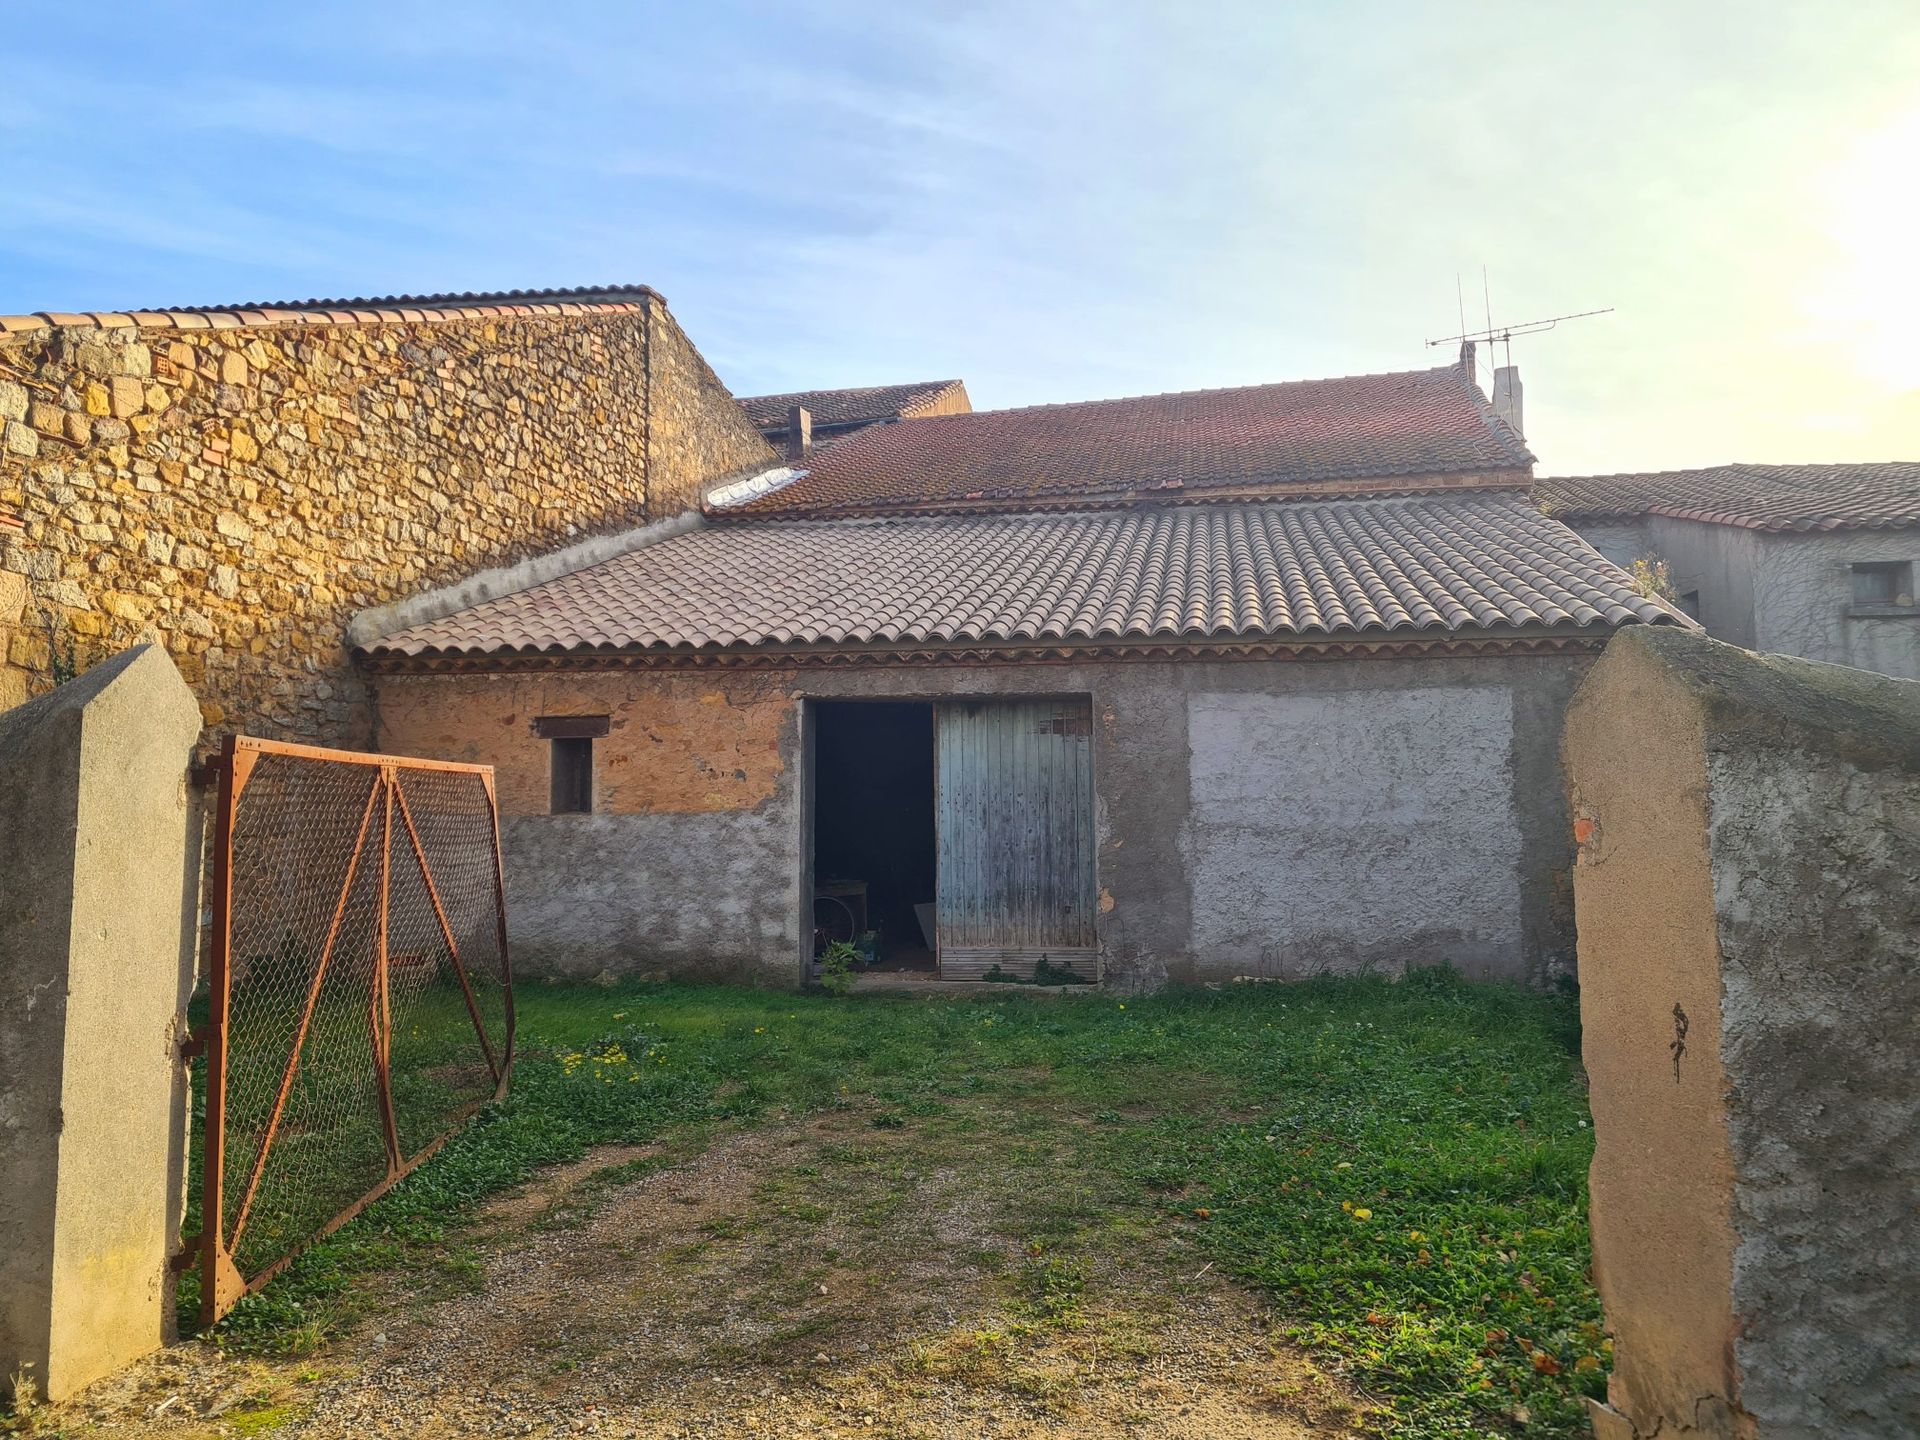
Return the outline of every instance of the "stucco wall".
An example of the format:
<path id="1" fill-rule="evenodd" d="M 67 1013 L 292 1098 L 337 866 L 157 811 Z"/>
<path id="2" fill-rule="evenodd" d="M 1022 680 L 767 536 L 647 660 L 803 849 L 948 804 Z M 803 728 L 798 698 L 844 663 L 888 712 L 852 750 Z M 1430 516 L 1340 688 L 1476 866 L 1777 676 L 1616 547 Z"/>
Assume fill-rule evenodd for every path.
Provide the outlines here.
<path id="1" fill-rule="evenodd" d="M 812 670 L 788 673 L 683 671 L 524 676 L 376 676 L 380 748 L 495 764 L 500 776 L 516 956 L 531 971 L 593 974 L 605 968 L 746 975 L 792 984 L 800 974 L 809 802 L 806 792 L 807 699 L 1090 695 L 1093 709 L 1099 939 L 1108 976 L 1121 984 L 1451 961 L 1477 973 L 1541 979 L 1571 965 L 1570 849 L 1556 751 L 1563 706 L 1585 662 L 1574 657 L 1150 663 Z M 548 744 L 532 733 L 536 714 L 609 714 L 610 734 L 595 746 L 603 814 L 546 815 Z"/>
<path id="2" fill-rule="evenodd" d="M 1475 975 L 1524 973 L 1519 864 L 1521 847 L 1512 764 L 1513 696 L 1499 687 L 1434 686 L 1401 690 L 1289 695 L 1237 692 L 1188 695 L 1192 806 L 1187 844 L 1192 890 L 1192 944 L 1196 952 L 1247 973 L 1284 976 L 1441 962 Z"/>
<path id="3" fill-rule="evenodd" d="M 1575 527 L 1582 537 L 1623 568 L 1644 554 L 1666 560 L 1676 592 L 1698 591 L 1701 621 L 1711 636 L 1744 647 L 1866 669 L 1901 678 L 1920 679 L 1920 609 L 1898 615 L 1856 613 L 1852 601 L 1852 564 L 1884 560 L 1909 561 L 1920 571 L 1920 529 L 1777 533 L 1655 516 L 1636 521 L 1583 524 Z"/>
<path id="4" fill-rule="evenodd" d="M 1851 566 L 1855 563 L 1883 560 L 1909 561 L 1920 573 L 1920 529 L 1765 535 L 1759 547 L 1755 589 L 1755 648 L 1871 670 L 1901 678 L 1920 679 L 1920 609 L 1896 617 L 1876 618 L 1854 613 Z"/>
<path id="5" fill-rule="evenodd" d="M 1759 532 L 1736 527 L 1654 517 L 1650 521 L 1651 551 L 1667 562 L 1675 592 L 1698 591 L 1701 622 L 1711 635 L 1726 642 L 1751 648 L 1757 643 L 1754 605 L 1761 564 L 1762 537 Z"/>
<path id="6" fill-rule="evenodd" d="M 1570 709 L 1566 755 L 1583 845 L 1576 875 L 1586 1056 L 1596 1128 L 1593 1224 L 1596 1270 L 1617 1344 L 1610 1402 L 1641 1436 L 1691 1427 L 1709 1435 L 1895 1437 L 1920 1433 L 1920 1211 L 1920 931 L 1912 909 L 1920 860 L 1920 686 L 1838 667 L 1747 654 L 1691 634 L 1634 630 L 1616 639 Z"/>
<path id="7" fill-rule="evenodd" d="M 368 737 L 364 686 L 343 649 L 343 628 L 354 612 L 593 534 L 623 529 L 693 503 L 702 481 L 774 457 L 655 296 L 601 312 L 189 329 L 52 325 L 0 335 L 0 507 L 24 516 L 25 531 L 0 540 L 0 704 L 21 698 L 147 632 L 163 642 L 198 696 L 210 727 L 360 746 Z"/>
<path id="8" fill-rule="evenodd" d="M 1645 517 L 1637 520 L 1580 522 L 1571 525 L 1578 535 L 1616 565 L 1626 570 L 1636 560 L 1649 554 L 1651 547 L 1650 529 Z"/>

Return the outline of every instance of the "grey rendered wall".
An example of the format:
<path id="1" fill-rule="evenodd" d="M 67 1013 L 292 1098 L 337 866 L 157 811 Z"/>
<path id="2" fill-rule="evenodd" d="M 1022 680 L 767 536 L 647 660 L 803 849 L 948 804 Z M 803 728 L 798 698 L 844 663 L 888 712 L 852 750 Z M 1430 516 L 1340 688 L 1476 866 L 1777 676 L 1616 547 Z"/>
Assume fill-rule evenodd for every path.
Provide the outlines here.
<path id="1" fill-rule="evenodd" d="M 1504 686 L 1432 685 L 1401 690 L 1282 695 L 1227 691 L 1188 695 L 1191 808 L 1185 841 L 1192 891 L 1191 951 L 1209 970 L 1287 976 L 1446 963 L 1474 975 L 1519 978 L 1529 973 L 1522 923 L 1521 839 L 1514 774 L 1513 696 Z"/>
<path id="2" fill-rule="evenodd" d="M 1754 530 L 1656 516 L 1650 519 L 1652 550 L 1667 562 L 1674 588 L 1679 592 L 1698 591 L 1701 622 L 1711 637 L 1752 649 L 1758 644 L 1755 614 L 1756 589 L 1762 567 L 1761 550 L 1764 538 Z"/>
<path id="3" fill-rule="evenodd" d="M 1913 908 L 1920 881 L 1920 686 L 1909 684 L 1905 738 L 1911 752 L 1899 766 L 1824 744 L 1710 743 L 1711 847 L 1722 966 L 1722 1047 L 1729 1088 L 1729 1133 L 1738 1180 L 1734 1192 L 1734 1309 L 1742 1318 L 1734 1345 L 1745 1408 L 1769 1419 L 1767 1434 L 1891 1436 L 1920 1434 L 1920 1116 L 1920 934 Z"/>
<path id="4" fill-rule="evenodd" d="M 1649 524 L 1642 518 L 1628 521 L 1582 522 L 1571 526 L 1579 536 L 1609 560 L 1623 569 L 1629 568 L 1633 561 L 1649 554 L 1652 547 Z"/>
<path id="5" fill-rule="evenodd" d="M 1761 537 L 1755 588 L 1756 636 L 1753 648 L 1876 671 L 1899 678 L 1920 679 L 1920 607 L 1904 614 L 1856 614 L 1852 602 L 1851 564 L 1880 560 L 1910 561 L 1920 572 L 1920 530 L 1772 534 Z"/>
<path id="6" fill-rule="evenodd" d="M 517 975 L 588 978 L 609 971 L 792 984 L 797 980 L 802 917 L 812 913 L 800 904 L 798 804 L 791 771 L 774 800 L 753 811 L 690 814 L 521 816 L 503 823 L 502 842 L 508 880 L 509 940 Z"/>

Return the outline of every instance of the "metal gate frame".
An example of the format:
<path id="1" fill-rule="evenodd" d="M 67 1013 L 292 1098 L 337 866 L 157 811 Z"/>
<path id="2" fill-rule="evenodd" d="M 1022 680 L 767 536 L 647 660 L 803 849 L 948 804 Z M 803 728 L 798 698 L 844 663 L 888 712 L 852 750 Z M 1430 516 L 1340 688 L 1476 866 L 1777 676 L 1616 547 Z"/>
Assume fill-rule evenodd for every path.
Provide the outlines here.
<path id="1" fill-rule="evenodd" d="M 492 767 L 331 749 L 238 736 L 229 736 L 216 766 L 219 780 L 214 843 L 209 1017 L 184 1048 L 189 1056 L 204 1052 L 207 1059 L 201 1233 L 180 1257 L 189 1264 L 197 1252 L 201 1274 L 200 1319 L 209 1326 L 283 1270 L 303 1248 L 342 1227 L 438 1150 L 465 1119 L 506 1094 L 514 1055 L 515 1020 L 497 796 Z M 233 919 L 233 838 L 240 799 L 259 759 L 270 754 L 379 770 L 362 813 L 359 829 L 273 1107 L 230 1235 L 224 1233 L 226 1106 Z M 234 1257 L 270 1154 L 377 811 L 383 834 L 371 1016 L 376 1086 L 387 1161 L 385 1178 L 293 1248 L 251 1277 L 242 1274 Z M 391 1089 L 388 931 L 392 844 L 396 813 L 410 844 L 496 1088 L 493 1095 L 452 1112 L 447 1127 L 409 1158 L 401 1153 Z M 491 818 L 493 894 L 504 997 L 504 1039 L 498 1056 L 487 1033 L 398 774 L 407 770 L 475 775 L 483 787 Z"/>

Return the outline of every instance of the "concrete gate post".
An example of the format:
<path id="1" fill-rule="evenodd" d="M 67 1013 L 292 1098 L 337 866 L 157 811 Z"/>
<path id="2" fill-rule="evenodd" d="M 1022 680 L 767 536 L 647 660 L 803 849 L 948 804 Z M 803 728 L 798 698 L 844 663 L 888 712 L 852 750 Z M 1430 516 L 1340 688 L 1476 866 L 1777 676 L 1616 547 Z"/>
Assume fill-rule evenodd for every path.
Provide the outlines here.
<path id="1" fill-rule="evenodd" d="M 0 1178 L 0 1387 L 11 1392 L 15 1375 L 28 1377 L 41 1398 L 58 1399 L 163 1343 L 172 1316 L 168 1263 L 180 1226 L 186 1139 L 186 1085 L 179 1051 L 192 979 L 199 859 L 185 777 L 202 721 L 196 702 L 163 650 L 150 645 L 129 650 L 48 694 L 0 715 Z"/>
<path id="2" fill-rule="evenodd" d="M 1564 748 L 1578 843 L 1575 888 L 1583 1043 L 1597 1141 L 1590 1185 L 1594 1270 L 1616 1346 L 1608 1402 L 1592 1413 L 1600 1440 L 1710 1436 L 1733 1440 L 1893 1440 L 1920 1435 L 1920 942 L 1920 684 L 1830 665 L 1750 653 L 1676 628 L 1632 627 L 1615 636 L 1569 707 Z"/>

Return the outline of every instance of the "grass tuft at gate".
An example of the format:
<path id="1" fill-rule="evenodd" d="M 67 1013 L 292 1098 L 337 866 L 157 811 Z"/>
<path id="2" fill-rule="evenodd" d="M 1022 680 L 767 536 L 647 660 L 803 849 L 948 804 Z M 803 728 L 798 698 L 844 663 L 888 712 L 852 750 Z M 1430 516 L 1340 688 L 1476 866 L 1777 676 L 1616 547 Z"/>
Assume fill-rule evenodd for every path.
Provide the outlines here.
<path id="1" fill-rule="evenodd" d="M 598 1144 L 665 1141 L 684 1154 L 731 1128 L 782 1124 L 824 1109 L 870 1109 L 876 1125 L 937 1113 L 958 1103 L 1009 1106 L 1052 1133 L 1104 1210 L 1081 1221 L 1084 1239 L 1110 1226 L 1177 1226 L 1223 1272 L 1269 1296 L 1295 1336 L 1375 1401 L 1378 1433 L 1416 1437 L 1585 1434 L 1580 1396 L 1602 1394 L 1610 1356 L 1588 1270 L 1585 1177 L 1592 1146 L 1578 1070 L 1575 1002 L 1428 972 L 1401 981 L 1337 980 L 1176 992 L 1122 1001 L 1110 995 L 837 998 L 685 986 L 523 987 L 515 1089 L 357 1220 L 304 1253 L 276 1283 L 243 1301 L 218 1332 L 226 1345 L 279 1353 L 320 1347 L 384 1296 L 457 1280 L 482 1260 L 481 1200 Z M 1063 1235 L 1049 1250 L 1070 1265 L 1075 1237 Z"/>

